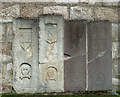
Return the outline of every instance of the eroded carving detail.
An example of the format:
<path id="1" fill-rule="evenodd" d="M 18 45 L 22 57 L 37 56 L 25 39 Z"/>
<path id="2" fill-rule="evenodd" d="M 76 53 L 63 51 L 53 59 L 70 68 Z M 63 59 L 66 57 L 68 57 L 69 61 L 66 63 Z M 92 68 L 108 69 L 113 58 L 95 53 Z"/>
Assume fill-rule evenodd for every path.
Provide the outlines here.
<path id="1" fill-rule="evenodd" d="M 20 79 L 26 78 L 30 79 L 31 77 L 31 65 L 27 63 L 22 63 L 20 66 Z"/>
<path id="2" fill-rule="evenodd" d="M 102 73 L 98 73 L 97 75 L 96 82 L 99 83 L 103 83 L 105 80 L 105 75 Z"/>
<path id="3" fill-rule="evenodd" d="M 31 45 L 31 43 L 28 43 L 22 42 L 21 41 L 20 46 L 22 49 L 22 50 L 26 51 Z"/>
<path id="4" fill-rule="evenodd" d="M 55 67 L 51 66 L 47 68 L 46 75 L 46 80 L 49 81 L 53 81 L 51 80 L 56 81 L 57 79 L 57 69 Z"/>

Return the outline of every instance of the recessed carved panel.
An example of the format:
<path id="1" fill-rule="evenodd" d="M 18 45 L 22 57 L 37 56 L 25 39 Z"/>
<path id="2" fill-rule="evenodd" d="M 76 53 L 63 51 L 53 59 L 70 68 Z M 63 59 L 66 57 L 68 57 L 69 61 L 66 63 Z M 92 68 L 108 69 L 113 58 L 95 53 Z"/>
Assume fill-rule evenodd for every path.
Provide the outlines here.
<path id="1" fill-rule="evenodd" d="M 22 63 L 20 66 L 20 77 L 21 79 L 26 78 L 30 79 L 31 77 L 31 65 L 28 63 Z"/>
<path id="2" fill-rule="evenodd" d="M 46 80 L 49 81 L 56 81 L 57 79 L 57 69 L 55 67 L 51 66 L 47 68 L 46 73 Z"/>

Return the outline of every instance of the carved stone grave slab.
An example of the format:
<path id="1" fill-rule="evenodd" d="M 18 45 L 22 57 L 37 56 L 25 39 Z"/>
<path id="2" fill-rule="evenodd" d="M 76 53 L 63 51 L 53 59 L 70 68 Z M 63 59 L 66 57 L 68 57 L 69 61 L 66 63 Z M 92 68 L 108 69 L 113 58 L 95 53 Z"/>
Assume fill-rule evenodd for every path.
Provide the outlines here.
<path id="1" fill-rule="evenodd" d="M 65 30 L 64 35 L 64 59 L 65 57 L 64 66 L 64 83 L 65 91 L 81 91 L 85 90 L 86 86 L 86 22 L 84 21 L 65 21 L 65 27 L 64 25 Z"/>
<path id="2" fill-rule="evenodd" d="M 40 16 L 39 17 L 39 29 L 40 27 L 39 36 L 39 91 L 46 92 L 44 91 L 51 92 L 60 92 L 64 91 L 64 79 L 63 75 L 64 69 L 63 62 L 63 38 L 64 26 L 63 17 L 60 15 L 42 15 Z"/>
<path id="3" fill-rule="evenodd" d="M 19 93 L 28 93 L 37 92 L 38 86 L 38 30 L 37 21 L 33 19 L 15 19 L 13 24 L 15 37 L 13 45 L 13 61 L 14 65 L 13 78 L 13 86 L 15 90 Z"/>
<path id="4" fill-rule="evenodd" d="M 111 51 L 112 47 L 111 28 L 111 23 L 107 21 L 101 21 L 97 22 L 97 21 L 95 22 L 89 22 L 87 28 L 88 26 L 88 90 L 110 90 L 112 85 L 112 55 Z"/>

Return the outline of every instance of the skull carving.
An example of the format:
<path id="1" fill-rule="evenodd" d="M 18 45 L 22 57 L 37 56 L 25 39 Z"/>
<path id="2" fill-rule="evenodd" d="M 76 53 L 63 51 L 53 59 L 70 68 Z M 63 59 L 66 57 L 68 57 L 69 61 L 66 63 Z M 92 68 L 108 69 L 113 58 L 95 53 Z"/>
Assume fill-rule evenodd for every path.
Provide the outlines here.
<path id="1" fill-rule="evenodd" d="M 22 63 L 20 66 L 20 77 L 21 79 L 26 78 L 30 79 L 31 77 L 31 65 L 27 63 Z"/>

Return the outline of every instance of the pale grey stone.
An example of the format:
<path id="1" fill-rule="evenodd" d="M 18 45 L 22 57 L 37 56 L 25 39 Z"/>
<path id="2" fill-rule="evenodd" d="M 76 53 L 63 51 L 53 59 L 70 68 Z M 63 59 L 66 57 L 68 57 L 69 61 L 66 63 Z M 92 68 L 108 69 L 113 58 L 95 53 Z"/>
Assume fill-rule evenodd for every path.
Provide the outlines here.
<path id="1" fill-rule="evenodd" d="M 39 36 L 39 84 L 39 90 L 45 92 L 45 91 L 50 92 L 60 92 L 64 91 L 64 80 L 63 75 L 64 69 L 63 62 L 63 34 L 64 28 L 63 30 L 64 25 L 63 21 L 63 17 L 58 15 L 41 15 L 39 18 L 39 29 L 40 27 Z"/>
<path id="2" fill-rule="evenodd" d="M 112 57 L 113 59 L 118 58 L 120 58 L 120 42 L 112 42 Z"/>
<path id="3" fill-rule="evenodd" d="M 112 41 L 119 41 L 119 40 L 118 27 L 119 27 L 118 24 L 114 23 L 112 23 Z"/>
<path id="4" fill-rule="evenodd" d="M 16 92 L 19 93 L 32 93 L 37 92 L 38 82 L 38 50 L 38 41 L 37 22 L 36 20 L 24 19 L 15 19 L 14 22 L 14 28 L 15 38 L 13 44 L 13 50 L 14 54 L 13 59 L 14 66 L 13 71 L 13 86 Z"/>
<path id="5" fill-rule="evenodd" d="M 85 6 L 79 5 L 81 6 L 75 6 L 71 7 L 70 12 L 70 19 L 82 19 L 93 20 L 94 19 L 94 15 L 93 10 L 94 12 L 94 7 Z"/>

